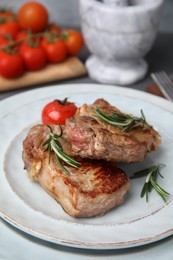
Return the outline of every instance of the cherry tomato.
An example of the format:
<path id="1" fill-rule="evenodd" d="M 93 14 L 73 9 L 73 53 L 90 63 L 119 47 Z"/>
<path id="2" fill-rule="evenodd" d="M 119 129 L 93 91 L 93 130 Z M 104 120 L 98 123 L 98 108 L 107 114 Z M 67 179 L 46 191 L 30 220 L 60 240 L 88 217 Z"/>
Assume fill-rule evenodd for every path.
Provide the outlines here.
<path id="1" fill-rule="evenodd" d="M 24 70 L 24 66 L 22 58 L 19 53 L 13 53 L 11 54 L 4 51 L 0 51 L 0 74 L 1 76 L 9 79 L 16 78 L 22 75 Z"/>
<path id="2" fill-rule="evenodd" d="M 23 4 L 19 10 L 18 15 L 18 22 L 21 28 L 24 29 L 29 29 L 33 32 L 35 33 L 39 32 L 44 31 L 48 23 L 48 14 L 47 10 L 43 4 L 36 2 L 28 2 L 24 4 Z"/>
<path id="3" fill-rule="evenodd" d="M 41 46 L 44 48 L 47 58 L 48 61 L 54 63 L 62 62 L 67 56 L 67 50 L 63 40 L 55 38 L 51 39 L 53 40 L 46 39 L 48 38 L 43 38 L 41 42 Z"/>
<path id="4" fill-rule="evenodd" d="M 39 45 L 34 46 L 30 46 L 29 43 L 25 42 L 20 46 L 19 51 L 23 59 L 25 67 L 27 70 L 34 71 L 42 69 L 46 64 L 46 55 L 44 49 Z"/>
<path id="5" fill-rule="evenodd" d="M 63 31 L 62 32 L 61 37 L 63 38 L 67 48 L 68 52 L 68 54 L 73 55 L 75 55 L 80 52 L 84 45 L 84 42 L 82 34 L 78 31 L 72 29 L 68 29 Z"/>
<path id="6" fill-rule="evenodd" d="M 0 35 L 3 36 L 9 35 L 14 39 L 18 33 L 19 31 L 19 26 L 17 22 L 15 21 L 8 21 L 6 22 L 0 23 Z"/>
<path id="7" fill-rule="evenodd" d="M 66 119 L 73 116 L 76 112 L 77 108 L 74 103 L 70 102 L 67 101 L 67 98 L 62 101 L 56 100 L 55 100 L 49 103 L 44 107 L 42 111 L 42 116 L 41 114 L 43 124 L 65 124 Z"/>

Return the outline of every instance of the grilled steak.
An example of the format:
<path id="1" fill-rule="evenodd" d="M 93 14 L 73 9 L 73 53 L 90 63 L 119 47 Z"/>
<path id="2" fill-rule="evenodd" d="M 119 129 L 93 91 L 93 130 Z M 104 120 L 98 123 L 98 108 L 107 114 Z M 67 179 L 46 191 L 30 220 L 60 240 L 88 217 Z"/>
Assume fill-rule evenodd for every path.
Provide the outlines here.
<path id="1" fill-rule="evenodd" d="M 131 132 L 122 132 L 119 127 L 112 126 L 100 120 L 94 116 L 94 107 L 99 107 L 104 113 L 109 114 L 114 111 L 121 113 L 117 108 L 110 105 L 109 103 L 102 99 L 98 99 L 91 105 L 85 104 L 79 108 L 75 116 L 66 120 L 66 124 L 63 133 L 63 138 L 71 144 L 71 148 L 67 150 L 64 146 L 64 148 L 67 153 L 72 155 L 79 156 L 83 158 L 97 159 L 101 159 L 110 161 L 123 162 L 138 162 L 143 161 L 146 156 L 148 152 L 156 150 L 159 146 L 161 142 L 161 138 L 158 132 L 151 127 L 144 131 L 141 127 L 134 128 Z"/>
<path id="2" fill-rule="evenodd" d="M 56 200 L 69 215 L 76 217 L 90 217 L 104 214 L 114 207 L 122 203 L 127 192 L 129 190 L 130 184 L 128 177 L 121 169 L 111 162 L 107 162 L 95 160 L 82 159 L 78 158 L 77 159 L 82 165 L 77 169 L 66 165 L 66 167 L 70 173 L 69 175 L 63 171 L 57 163 L 54 153 L 51 153 L 50 160 L 50 164 L 48 161 L 48 152 L 45 152 L 42 144 L 48 139 L 50 131 L 46 125 L 38 125 L 31 128 L 26 138 L 23 143 L 23 155 L 24 166 L 28 173 L 30 179 L 39 182 L 42 187 Z M 53 132 L 59 134 L 59 127 L 51 125 Z M 63 146 L 68 150 L 69 143 L 64 143 L 64 140 L 60 140 Z"/>

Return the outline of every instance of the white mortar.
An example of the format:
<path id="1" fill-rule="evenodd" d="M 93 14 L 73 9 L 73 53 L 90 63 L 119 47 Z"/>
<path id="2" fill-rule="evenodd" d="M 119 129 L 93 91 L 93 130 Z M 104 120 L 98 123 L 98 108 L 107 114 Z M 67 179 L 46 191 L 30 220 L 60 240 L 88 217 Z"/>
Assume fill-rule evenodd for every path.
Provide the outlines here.
<path id="1" fill-rule="evenodd" d="M 90 77 L 102 83 L 117 84 L 131 84 L 143 78 L 146 74 L 148 67 L 148 65 L 143 58 L 151 48 L 157 34 L 162 8 L 163 0 L 129 0 L 130 5 L 128 6 L 113 7 L 106 4 L 106 3 L 95 0 L 79 0 L 79 5 L 82 30 L 86 44 L 92 55 L 88 59 L 86 62 L 86 66 Z"/>

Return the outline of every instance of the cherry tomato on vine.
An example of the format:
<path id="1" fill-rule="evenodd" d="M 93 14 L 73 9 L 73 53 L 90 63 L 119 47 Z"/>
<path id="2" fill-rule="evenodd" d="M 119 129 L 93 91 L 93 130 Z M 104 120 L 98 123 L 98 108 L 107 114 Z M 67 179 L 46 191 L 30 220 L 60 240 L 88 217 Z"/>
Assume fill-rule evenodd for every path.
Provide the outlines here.
<path id="1" fill-rule="evenodd" d="M 53 38 L 49 40 L 48 38 L 44 37 L 41 42 L 41 46 L 44 48 L 46 55 L 48 61 L 54 63 L 62 62 L 67 56 L 67 50 L 63 40 L 57 38 Z"/>
<path id="2" fill-rule="evenodd" d="M 29 29 L 33 32 L 36 33 L 44 31 L 48 23 L 48 12 L 46 8 L 43 4 L 36 2 L 28 2 L 24 4 L 23 4 L 19 10 L 18 15 L 18 20 L 19 24 L 22 29 Z"/>
<path id="3" fill-rule="evenodd" d="M 23 60 L 19 53 L 8 53 L 5 51 L 0 51 L 0 74 L 1 76 L 9 79 L 16 78 L 22 75 L 24 71 L 24 67 Z"/>
<path id="4" fill-rule="evenodd" d="M 82 34 L 79 31 L 71 29 L 65 29 L 67 30 L 63 30 L 61 36 L 63 39 L 65 43 L 67 48 L 68 54 L 73 55 L 75 55 L 79 53 L 83 47 L 84 46 L 84 42 Z"/>
<path id="5" fill-rule="evenodd" d="M 5 22 L 5 20 L 1 23 L 0 24 L 0 35 L 3 36 L 9 35 L 13 38 L 11 39 L 14 39 L 18 33 L 20 29 L 19 30 L 19 26 L 17 22 L 18 21 L 9 21 Z"/>
<path id="6" fill-rule="evenodd" d="M 20 45 L 19 50 L 20 53 L 23 59 L 25 67 L 26 70 L 33 71 L 39 70 L 43 68 L 46 64 L 46 55 L 44 49 L 38 44 L 39 45 L 30 46 L 28 42 L 24 42 L 24 43 Z"/>
<path id="7" fill-rule="evenodd" d="M 43 124 L 65 124 L 66 119 L 73 116 L 76 112 L 77 108 L 75 104 L 71 102 L 68 102 L 67 98 L 62 101 L 58 100 L 55 100 L 49 103 L 44 107 L 42 111 L 42 116 L 41 114 Z"/>

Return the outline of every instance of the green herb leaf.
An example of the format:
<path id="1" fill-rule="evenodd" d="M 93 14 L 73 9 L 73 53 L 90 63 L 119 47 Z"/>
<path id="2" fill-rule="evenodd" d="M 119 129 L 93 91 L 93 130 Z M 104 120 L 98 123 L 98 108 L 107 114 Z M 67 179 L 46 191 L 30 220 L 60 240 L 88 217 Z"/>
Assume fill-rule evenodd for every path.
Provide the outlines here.
<path id="1" fill-rule="evenodd" d="M 158 164 L 137 172 L 131 177 L 129 178 L 133 179 L 146 176 L 145 182 L 142 189 L 141 193 L 141 197 L 147 196 L 146 197 L 146 201 L 148 202 L 149 193 L 151 192 L 154 187 L 155 190 L 158 194 L 163 200 L 165 203 L 166 201 L 166 197 L 170 195 L 167 191 L 162 188 L 157 182 L 157 179 L 159 175 L 162 179 L 163 177 L 160 172 L 160 169 L 166 165 L 162 164 Z"/>
<path id="2" fill-rule="evenodd" d="M 63 132 L 62 131 L 61 125 L 59 125 L 60 129 L 60 134 L 58 135 L 53 133 L 52 128 L 48 125 L 49 130 L 50 128 L 50 135 L 48 139 L 42 145 L 46 147 L 44 151 L 48 151 L 48 161 L 50 164 L 50 154 L 52 150 L 55 154 L 56 158 L 56 160 L 58 164 L 61 168 L 63 170 L 68 174 L 70 174 L 66 167 L 62 165 L 61 161 L 63 161 L 67 164 L 75 168 L 78 168 L 80 165 L 80 163 L 76 161 L 76 160 L 69 156 L 65 153 L 64 153 L 61 145 L 59 141 L 58 142 L 58 138 L 62 136 Z"/>
<path id="3" fill-rule="evenodd" d="M 94 110 L 96 114 L 97 117 L 104 122 L 109 124 L 113 126 L 118 126 L 124 133 L 124 131 L 128 131 L 128 132 L 137 127 L 141 127 L 144 130 L 149 129 L 147 128 L 151 127 L 147 122 L 143 112 L 141 109 L 141 117 L 136 117 L 126 114 L 119 113 L 114 111 L 111 112 L 111 115 L 108 115 L 103 112 L 100 108 L 96 107 Z"/>

